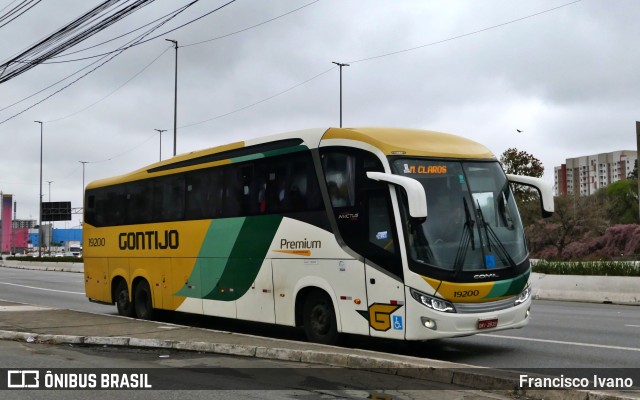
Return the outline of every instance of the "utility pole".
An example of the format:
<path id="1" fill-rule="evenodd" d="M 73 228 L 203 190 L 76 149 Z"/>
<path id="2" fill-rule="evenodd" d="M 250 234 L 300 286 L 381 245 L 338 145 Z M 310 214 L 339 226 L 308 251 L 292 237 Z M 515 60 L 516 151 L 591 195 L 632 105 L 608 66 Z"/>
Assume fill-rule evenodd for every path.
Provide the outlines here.
<path id="1" fill-rule="evenodd" d="M 178 43 L 176 40 L 166 39 L 165 40 L 173 43 L 175 51 L 175 68 L 174 91 L 174 137 L 173 156 L 176 156 L 177 144 L 177 90 L 178 68 Z"/>
<path id="2" fill-rule="evenodd" d="M 51 221 L 50 222 L 48 230 L 49 230 L 47 245 L 48 243 L 48 250 L 50 256 L 51 250 L 51 244 L 53 232 L 53 227 L 54 223 L 55 222 Z M 46 181 L 48 184 L 48 198 L 49 204 L 51 201 L 51 183 L 53 183 L 53 181 Z"/>
<path id="3" fill-rule="evenodd" d="M 331 62 L 336 65 L 339 66 L 340 76 L 340 127 L 342 127 L 342 67 L 346 66 L 350 66 L 350 64 L 335 62 Z"/>
<path id="4" fill-rule="evenodd" d="M 85 165 L 89 162 L 85 161 L 80 161 L 78 162 L 82 164 L 82 172 L 83 170 L 82 177 L 82 201 L 81 203 L 84 209 L 84 199 L 85 181 Z M 82 216 L 85 214 L 81 214 Z"/>
<path id="5" fill-rule="evenodd" d="M 42 176 L 43 154 L 43 121 L 33 121 L 40 124 L 40 163 L 39 194 L 39 217 L 38 240 L 39 257 L 42 257 L 42 244 L 43 240 L 42 233 Z"/>
<path id="6" fill-rule="evenodd" d="M 160 162 L 162 159 L 162 155 L 161 157 L 162 149 L 162 133 L 166 131 L 167 130 L 159 129 L 154 129 L 154 130 L 159 132 L 160 142 L 159 160 Z"/>

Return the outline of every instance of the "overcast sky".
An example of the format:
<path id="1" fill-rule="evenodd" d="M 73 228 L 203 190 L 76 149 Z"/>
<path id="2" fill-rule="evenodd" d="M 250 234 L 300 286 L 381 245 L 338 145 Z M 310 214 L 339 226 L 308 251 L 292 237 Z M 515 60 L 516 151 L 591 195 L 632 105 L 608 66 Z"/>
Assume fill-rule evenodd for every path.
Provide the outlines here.
<path id="1" fill-rule="evenodd" d="M 162 159 L 173 154 L 174 49 L 165 37 L 179 41 L 178 94 L 178 154 L 278 132 L 339 125 L 339 71 L 332 61 L 351 63 L 343 69 L 343 126 L 393 126 L 434 130 L 458 134 L 485 144 L 498 156 L 510 146 L 527 151 L 543 161 L 546 181 L 553 182 L 553 168 L 571 157 L 636 148 L 635 121 L 640 119 L 639 73 L 640 1 L 568 0 L 513 1 L 509 0 L 399 0 L 239 0 L 185 27 L 128 50 L 58 94 L 9 120 L 92 68 L 15 105 L 11 105 L 90 65 L 96 59 L 38 66 L 0 86 L 0 170 L 0 191 L 15 195 L 18 219 L 38 219 L 40 127 L 34 120 L 44 121 L 43 192 L 45 201 L 49 200 L 49 180 L 51 201 L 72 201 L 72 207 L 82 207 L 82 164 L 86 160 L 85 183 L 136 169 L 159 160 L 159 134 L 153 129 L 167 129 L 162 138 Z M 0 30 L 0 58 L 3 62 L 52 33 L 102 1 L 45 0 Z M 80 50 L 140 27 L 189 2 L 175 0 L 158 0 L 68 51 Z M 214 10 L 229 1 L 202 0 L 152 34 L 158 35 Z M 133 37 L 129 36 L 58 60 L 67 60 L 99 54 L 115 49 Z M 58 228 L 78 226 L 81 217 L 77 214 L 70 223 L 55 223 Z M 251 29 L 243 30 L 307 5 L 311 5 Z M 13 1 L 0 0 L 0 10 Z"/>

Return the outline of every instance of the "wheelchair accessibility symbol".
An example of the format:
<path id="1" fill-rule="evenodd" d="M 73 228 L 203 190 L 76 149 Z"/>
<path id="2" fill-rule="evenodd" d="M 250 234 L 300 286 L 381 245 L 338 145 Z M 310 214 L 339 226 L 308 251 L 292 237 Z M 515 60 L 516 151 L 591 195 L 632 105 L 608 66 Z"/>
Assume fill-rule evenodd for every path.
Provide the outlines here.
<path id="1" fill-rule="evenodd" d="M 403 323 L 402 316 L 393 316 L 393 329 L 396 330 L 402 330 L 403 328 Z"/>

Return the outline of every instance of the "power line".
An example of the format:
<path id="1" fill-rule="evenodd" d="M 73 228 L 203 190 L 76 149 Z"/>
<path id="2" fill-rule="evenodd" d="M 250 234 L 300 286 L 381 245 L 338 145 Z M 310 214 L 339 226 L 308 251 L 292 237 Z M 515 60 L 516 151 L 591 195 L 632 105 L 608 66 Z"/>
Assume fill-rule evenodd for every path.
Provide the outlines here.
<path id="1" fill-rule="evenodd" d="M 572 2 L 556 7 L 532 14 L 520 18 L 496 25 L 460 35 L 436 42 L 393 52 L 358 60 L 347 62 L 350 63 L 355 63 L 368 61 L 384 57 L 402 53 L 420 49 L 429 46 L 454 40 L 476 34 L 507 25 L 543 14 L 580 2 L 582 0 L 577 0 Z M 186 128 L 198 125 L 230 115 L 247 109 L 279 96 L 307 83 L 338 67 L 332 67 L 332 68 L 305 80 L 283 91 L 246 106 L 234 110 L 202 121 L 182 126 L 179 128 Z"/>
<path id="2" fill-rule="evenodd" d="M 15 7 L 2 16 L 0 16 L 0 28 L 4 27 L 11 22 L 16 19 L 42 1 L 40 0 L 24 0 L 19 4 Z M 12 18 L 7 21 L 5 22 L 8 18 Z M 2 11 L 8 7 L 7 5 Z M 17 13 L 17 15 L 13 15 Z M 23 8 L 28 7 L 25 9 Z"/>
<path id="3" fill-rule="evenodd" d="M 263 99 L 243 107 L 234 110 L 205 120 L 190 124 L 179 127 L 184 128 L 195 126 L 239 112 L 255 106 L 265 102 L 288 92 L 313 80 L 321 76 L 326 74 L 337 67 L 332 67 L 306 80 L 275 94 Z"/>
<path id="4" fill-rule="evenodd" d="M 238 0 L 232 0 L 227 3 L 219 7 L 188 22 L 177 27 L 164 32 L 160 34 L 147 39 L 138 43 L 126 46 L 107 52 L 91 56 L 69 60 L 44 62 L 43 64 L 55 64 L 71 62 L 79 61 L 105 56 L 117 52 L 129 49 L 129 48 L 137 46 L 159 38 L 184 27 L 205 17 L 213 13 L 218 11 L 227 6 L 233 3 Z"/>
<path id="5" fill-rule="evenodd" d="M 117 0 L 108 0 L 83 15 L 28 49 L 1 65 L 0 83 L 5 82 L 23 73 L 55 55 L 60 53 L 69 48 L 103 30 L 116 22 L 156 0 L 134 0 L 133 4 L 126 6 L 116 11 L 111 16 L 104 16 L 108 11 L 119 3 Z"/>
<path id="6" fill-rule="evenodd" d="M 196 0 L 191 3 L 177 9 L 159 18 L 130 31 L 100 43 L 81 49 L 71 52 L 54 56 L 49 59 L 54 59 L 68 56 L 74 54 L 89 50 L 114 41 L 144 28 L 166 18 L 171 15 L 175 13 L 179 13 L 188 8 L 199 0 Z M 45 62 L 42 64 L 48 64 L 53 62 Z M 70 62 L 75 60 L 67 60 L 65 62 Z"/>
<path id="7" fill-rule="evenodd" d="M 169 47 L 164 50 L 160 54 L 144 67 L 134 75 L 115 89 L 105 96 L 96 101 L 89 105 L 77 111 L 63 117 L 57 118 L 52 120 L 46 121 L 48 123 L 60 121 L 76 115 L 90 108 L 103 101 L 118 91 L 127 84 L 138 76 L 147 69 L 153 64 L 163 55 L 170 49 L 174 47 Z"/>
<path id="8" fill-rule="evenodd" d="M 236 31 L 220 36 L 202 41 L 180 46 L 183 47 L 189 47 L 198 45 L 218 40 L 238 34 L 266 24 L 296 12 L 302 9 L 312 5 L 320 1 L 321 0 L 316 0 L 283 14 L 259 23 L 240 30 Z"/>
<path id="9" fill-rule="evenodd" d="M 2 121 L 0 121 L 0 125 L 5 123 L 30 109 L 38 105 L 52 97 L 82 79 L 107 63 L 116 57 L 124 52 L 122 49 L 119 53 L 114 54 L 109 57 L 102 57 L 106 60 L 95 67 L 71 82 L 41 100 L 21 111 Z M 130 43 L 134 43 L 142 40 L 156 30 L 166 23 L 170 20 L 176 17 L 179 14 L 176 14 L 158 24 L 154 27 L 130 42 Z"/>
<path id="10" fill-rule="evenodd" d="M 257 27 L 276 20 L 291 14 L 316 3 L 321 0 L 316 0 L 305 5 L 275 17 L 262 22 L 222 36 L 182 46 L 180 47 L 188 47 L 202 44 L 231 36 Z M 86 107 L 72 114 L 53 120 L 46 122 L 55 122 L 75 115 L 85 110 L 102 101 L 114 93 L 138 75 L 157 60 L 156 57 L 150 64 L 108 95 Z M 98 62 L 99 60 L 91 64 L 37 92 L 0 109 L 1 112 L 44 91 L 50 88 Z M 125 36 L 151 24 L 151 22 L 141 27 L 109 40 L 101 43 L 97 45 L 85 48 L 72 53 L 51 57 L 52 58 L 57 58 L 87 50 L 112 41 Z M 195 1 L 187 5 L 170 13 L 165 15 L 165 17 L 174 13 L 178 13 L 195 3 Z M 80 61 L 80 59 L 75 60 L 67 60 L 62 62 Z M 48 64 L 52 62 L 43 62 L 43 64 Z M 102 53 L 106 55 L 111 53 Z M 140 45 L 146 41 L 139 43 Z M 160 20 L 158 19 L 152 22 Z"/>
<path id="11" fill-rule="evenodd" d="M 572 5 L 583 0 L 577 0 L 572 2 L 568 3 L 549 9 L 519 18 L 499 24 L 492 26 L 445 39 L 438 41 L 405 49 L 365 58 L 357 60 L 349 61 L 349 63 L 355 63 L 373 60 L 394 55 L 412 51 L 431 46 L 444 43 L 462 38 L 484 32 L 498 28 L 521 21 L 554 11 L 558 9 Z"/>

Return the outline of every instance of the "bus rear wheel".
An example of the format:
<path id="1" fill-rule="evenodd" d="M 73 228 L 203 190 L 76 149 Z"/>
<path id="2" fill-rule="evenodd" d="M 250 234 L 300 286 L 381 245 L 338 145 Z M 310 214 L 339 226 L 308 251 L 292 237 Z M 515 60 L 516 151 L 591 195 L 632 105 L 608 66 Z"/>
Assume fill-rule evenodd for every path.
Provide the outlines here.
<path id="1" fill-rule="evenodd" d="M 336 316 L 331 299 L 325 294 L 318 291 L 314 291 L 308 295 L 305 301 L 303 311 L 303 319 L 305 334 L 310 342 L 325 344 L 336 344 L 338 336 Z"/>
<path id="2" fill-rule="evenodd" d="M 129 296 L 128 287 L 126 281 L 120 280 L 116 286 L 114 294 L 117 309 L 119 315 L 127 317 L 135 317 L 135 311 L 133 303 L 130 301 Z"/>
<path id="3" fill-rule="evenodd" d="M 148 282 L 146 280 L 142 280 L 137 284 L 135 288 L 134 299 L 134 303 L 135 313 L 138 319 L 142 319 L 149 320 L 153 318 L 154 312 L 151 293 Z"/>

